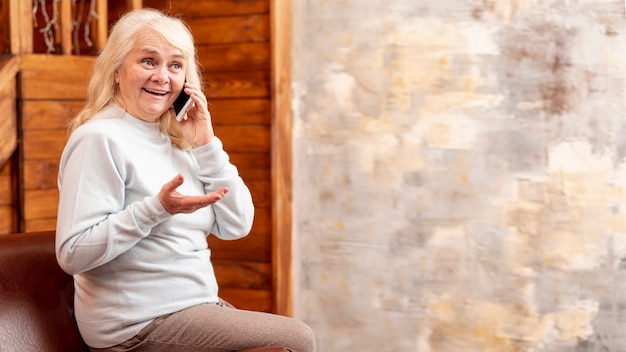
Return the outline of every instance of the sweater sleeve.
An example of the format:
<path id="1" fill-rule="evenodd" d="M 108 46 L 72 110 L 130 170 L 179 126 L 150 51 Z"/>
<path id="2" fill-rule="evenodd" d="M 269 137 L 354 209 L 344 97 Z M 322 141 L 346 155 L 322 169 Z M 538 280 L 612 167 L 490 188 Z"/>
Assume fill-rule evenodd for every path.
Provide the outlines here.
<path id="1" fill-rule="evenodd" d="M 212 205 L 215 216 L 215 221 L 212 231 L 219 239 L 232 240 L 244 237 L 251 231 L 254 215 L 254 207 L 250 191 L 239 175 L 236 167 L 230 163 L 229 158 L 223 147 L 222 141 L 215 137 L 209 144 L 191 150 L 198 162 L 199 167 L 198 178 L 204 184 L 205 192 L 210 193 L 222 187 L 228 187 L 229 191 L 224 198 Z"/>
<path id="2" fill-rule="evenodd" d="M 106 137 L 100 133 L 81 133 L 78 129 L 70 138 L 63 153 L 60 164 L 58 181 L 60 194 L 57 220 L 56 253 L 59 264 L 69 275 L 84 272 L 109 262 L 132 247 L 139 241 L 150 233 L 152 228 L 171 216 L 163 207 L 156 195 L 148 197 L 124 207 L 125 181 L 120 171 L 120 165 L 116 163 L 113 148 Z"/>

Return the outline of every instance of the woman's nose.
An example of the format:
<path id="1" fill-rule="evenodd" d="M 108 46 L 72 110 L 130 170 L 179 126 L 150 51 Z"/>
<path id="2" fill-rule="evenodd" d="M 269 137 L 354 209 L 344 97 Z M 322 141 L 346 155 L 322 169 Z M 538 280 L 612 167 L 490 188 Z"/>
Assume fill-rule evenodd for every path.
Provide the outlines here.
<path id="1" fill-rule="evenodd" d="M 151 77 L 152 80 L 157 82 L 161 84 L 164 84 L 169 82 L 169 78 L 167 69 L 166 68 L 158 67 Z"/>

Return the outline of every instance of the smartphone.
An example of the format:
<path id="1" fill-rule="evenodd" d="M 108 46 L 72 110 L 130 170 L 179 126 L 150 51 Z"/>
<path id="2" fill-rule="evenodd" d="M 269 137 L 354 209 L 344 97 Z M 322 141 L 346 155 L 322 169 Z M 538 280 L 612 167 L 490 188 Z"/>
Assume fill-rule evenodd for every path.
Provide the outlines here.
<path id="1" fill-rule="evenodd" d="M 180 122 L 183 118 L 188 109 L 191 105 L 192 101 L 190 96 L 184 92 L 184 88 L 183 87 L 180 94 L 177 98 L 173 104 L 173 106 L 176 116 L 176 120 Z"/>

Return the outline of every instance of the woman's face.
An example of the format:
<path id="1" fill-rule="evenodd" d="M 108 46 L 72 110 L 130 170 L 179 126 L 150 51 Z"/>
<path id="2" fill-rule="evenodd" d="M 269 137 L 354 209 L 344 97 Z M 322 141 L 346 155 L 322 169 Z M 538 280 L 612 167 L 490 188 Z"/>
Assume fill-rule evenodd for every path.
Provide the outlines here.
<path id="1" fill-rule="evenodd" d="M 182 51 L 170 45 L 159 36 L 147 31 L 143 31 L 138 34 L 135 44 L 124 60 L 120 68 L 115 71 L 114 78 L 119 87 L 120 96 L 124 104 L 125 110 L 131 115 L 142 120 L 152 122 L 157 121 L 160 116 L 171 107 L 178 94 L 182 89 L 185 79 L 186 60 Z"/>

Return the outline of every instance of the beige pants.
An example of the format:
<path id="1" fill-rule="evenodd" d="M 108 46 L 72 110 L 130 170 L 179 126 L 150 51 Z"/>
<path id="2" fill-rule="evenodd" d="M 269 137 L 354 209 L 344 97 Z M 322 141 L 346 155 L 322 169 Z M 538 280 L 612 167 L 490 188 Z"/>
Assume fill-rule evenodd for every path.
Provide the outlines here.
<path id="1" fill-rule="evenodd" d="M 165 316 L 156 319 L 134 337 L 118 345 L 107 348 L 90 348 L 94 352 L 138 352 L 142 351 L 159 352 L 197 351 L 210 352 L 220 352 L 235 351 L 249 348 L 275 345 L 284 346 L 300 352 L 315 352 L 315 337 L 313 331 L 305 324 L 297 320 L 279 315 L 236 309 L 227 303 L 221 302 L 217 304 L 202 304 Z"/>

